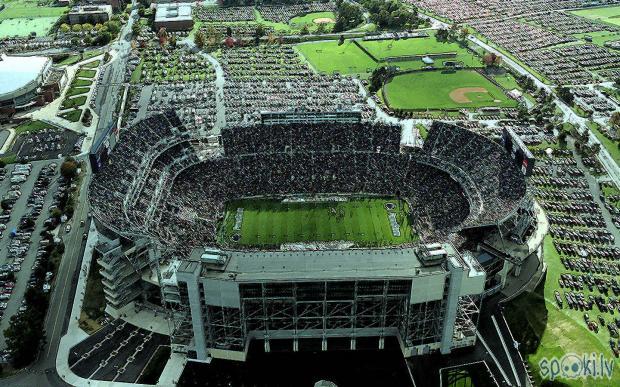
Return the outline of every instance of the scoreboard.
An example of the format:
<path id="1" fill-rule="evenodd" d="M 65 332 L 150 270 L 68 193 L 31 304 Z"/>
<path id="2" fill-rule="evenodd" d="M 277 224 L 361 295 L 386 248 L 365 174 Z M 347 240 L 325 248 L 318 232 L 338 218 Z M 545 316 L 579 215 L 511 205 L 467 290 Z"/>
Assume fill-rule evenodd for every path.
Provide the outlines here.
<path id="1" fill-rule="evenodd" d="M 115 126 L 110 126 L 99 138 L 93 145 L 90 152 L 89 157 L 91 168 L 94 173 L 98 173 L 104 165 L 108 163 L 110 153 L 118 141 L 119 131 Z"/>
<path id="2" fill-rule="evenodd" d="M 524 175 L 529 177 L 532 173 L 535 165 L 535 158 L 531 152 L 512 128 L 504 128 L 502 134 L 502 143 L 506 150 L 513 159 Z"/>

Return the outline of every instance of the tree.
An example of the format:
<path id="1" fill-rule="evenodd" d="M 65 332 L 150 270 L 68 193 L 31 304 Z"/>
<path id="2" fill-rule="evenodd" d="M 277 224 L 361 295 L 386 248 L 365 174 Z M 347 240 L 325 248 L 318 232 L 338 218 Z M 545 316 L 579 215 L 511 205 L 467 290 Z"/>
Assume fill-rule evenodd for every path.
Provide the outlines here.
<path id="1" fill-rule="evenodd" d="M 142 29 L 140 23 L 133 23 L 132 28 L 132 32 L 133 36 L 137 38 L 138 37 L 140 36 Z"/>
<path id="2" fill-rule="evenodd" d="M 300 35 L 307 35 L 309 34 L 309 30 L 307 25 L 304 25 L 300 31 Z"/>
<path id="3" fill-rule="evenodd" d="M 81 120 L 83 125 L 89 126 L 91 122 L 92 118 L 92 114 L 90 108 L 86 108 L 83 115 Z"/>
<path id="4" fill-rule="evenodd" d="M 72 31 L 75 32 L 81 32 L 82 30 L 82 26 L 79 24 L 74 24 L 72 27 Z"/>
<path id="5" fill-rule="evenodd" d="M 620 112 L 614 112 L 611 116 L 609 120 L 609 124 L 614 132 L 616 137 L 616 138 L 620 137 Z"/>
<path id="6" fill-rule="evenodd" d="M 71 27 L 68 24 L 64 23 L 62 24 L 61 24 L 59 28 L 61 32 L 65 33 L 69 33 L 67 32 L 71 31 Z"/>
<path id="7" fill-rule="evenodd" d="M 496 54 L 492 52 L 490 53 L 486 53 L 483 57 L 483 64 L 488 67 L 498 67 L 501 63 L 501 56 L 496 55 Z"/>
<path id="8" fill-rule="evenodd" d="M 113 21 L 108 21 L 104 23 L 104 26 L 107 26 L 108 30 L 112 35 L 116 36 L 120 31 L 120 23 L 117 21 L 115 21 L 111 20 Z"/>
<path id="9" fill-rule="evenodd" d="M 166 45 L 168 40 L 168 36 L 167 31 L 165 27 L 161 27 L 158 32 L 158 35 L 160 46 L 164 46 Z"/>
<path id="10" fill-rule="evenodd" d="M 470 32 L 468 28 L 466 27 L 462 27 L 464 28 L 461 28 L 459 35 L 461 39 L 462 40 L 464 41 L 469 36 Z"/>
<path id="11" fill-rule="evenodd" d="M 339 46 L 344 44 L 345 40 L 344 35 L 340 35 L 338 43 Z"/>
<path id="12" fill-rule="evenodd" d="M 42 312 L 34 308 L 29 308 L 23 313 L 17 314 L 11 317 L 9 326 L 4 332 L 7 347 L 12 357 L 12 363 L 15 368 L 21 368 L 26 366 L 34 361 L 44 341 L 43 317 L 41 315 Z"/>
<path id="13" fill-rule="evenodd" d="M 200 49 L 202 49 L 205 45 L 205 34 L 200 30 L 198 30 L 195 35 L 194 38 L 194 42 L 196 46 Z"/>
<path id="14" fill-rule="evenodd" d="M 558 97 L 564 101 L 566 103 L 571 106 L 573 105 L 574 101 L 574 96 L 571 91 L 569 87 L 562 86 L 558 88 L 557 93 Z"/>
<path id="15" fill-rule="evenodd" d="M 369 90 L 374 93 L 378 91 L 389 79 L 391 79 L 396 72 L 395 68 L 393 67 L 382 66 L 374 70 L 371 75 L 369 80 L 370 82 Z"/>
<path id="16" fill-rule="evenodd" d="M 77 176 L 78 163 L 77 163 L 75 159 L 71 158 L 67 158 L 61 165 L 60 171 L 62 176 L 68 179 L 72 179 Z"/>
<path id="17" fill-rule="evenodd" d="M 169 45 L 174 48 L 176 48 L 177 42 L 176 36 L 174 35 L 170 37 L 169 41 Z"/>
<path id="18" fill-rule="evenodd" d="M 616 79 L 615 79 L 614 83 L 614 87 L 619 88 L 620 88 L 620 77 Z"/>
<path id="19" fill-rule="evenodd" d="M 318 34 L 322 34 L 326 32 L 326 27 L 325 23 L 319 23 L 316 32 Z"/>
<path id="20" fill-rule="evenodd" d="M 437 29 L 436 36 L 437 41 L 441 42 L 445 42 L 448 40 L 449 36 L 449 31 L 446 29 L 442 28 L 438 30 Z"/>
<path id="21" fill-rule="evenodd" d="M 102 29 L 97 35 L 94 41 L 95 46 L 96 45 L 103 46 L 108 44 L 112 39 L 111 33 L 102 28 Z"/>
<path id="22" fill-rule="evenodd" d="M 88 23 L 84 23 L 83 25 L 82 23 L 82 30 L 85 31 L 90 31 L 95 27 L 92 24 Z"/>

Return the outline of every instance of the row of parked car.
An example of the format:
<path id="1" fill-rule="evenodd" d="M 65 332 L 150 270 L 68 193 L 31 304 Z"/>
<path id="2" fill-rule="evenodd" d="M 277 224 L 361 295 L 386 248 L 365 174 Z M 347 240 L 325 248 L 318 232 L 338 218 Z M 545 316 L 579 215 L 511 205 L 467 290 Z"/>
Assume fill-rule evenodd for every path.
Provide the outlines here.
<path id="1" fill-rule="evenodd" d="M 7 263 L 0 270 L 0 274 L 4 270 L 13 273 L 12 277 L 15 278 L 15 274 L 20 271 L 30 248 L 32 236 L 35 229 L 37 220 L 43 210 L 45 198 L 49 187 L 56 171 L 57 163 L 52 163 L 40 170 L 33 188 L 28 197 L 27 207 L 21 217 L 17 227 L 7 230 L 7 224 L 10 220 L 11 213 L 15 204 L 22 194 L 19 184 L 11 185 L 10 190 L 3 196 L 1 204 L 4 212 L 2 216 L 7 216 L 4 218 L 0 217 L 0 221 L 5 222 L 0 224 L 0 232 L 8 232 L 11 239 L 8 244 L 7 255 Z M 13 183 L 13 179 L 19 176 L 23 176 L 27 180 L 32 171 L 32 164 L 16 164 L 11 175 L 11 183 Z M 0 300 L 7 300 L 11 298 L 12 288 L 8 289 L 6 287 L 0 294 Z M 6 303 L 0 305 L 0 310 L 7 307 Z M 25 310 L 26 306 L 23 302 L 20 311 Z M 32 284 L 32 274 L 30 282 Z"/>

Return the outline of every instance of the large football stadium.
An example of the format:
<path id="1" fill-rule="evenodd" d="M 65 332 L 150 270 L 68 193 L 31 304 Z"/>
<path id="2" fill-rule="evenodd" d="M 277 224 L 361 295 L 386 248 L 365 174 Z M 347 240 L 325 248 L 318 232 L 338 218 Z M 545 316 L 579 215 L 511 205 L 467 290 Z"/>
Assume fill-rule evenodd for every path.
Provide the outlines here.
<path id="1" fill-rule="evenodd" d="M 385 337 L 397 337 L 404 357 L 434 352 L 449 353 L 455 348 L 473 345 L 482 293 L 501 286 L 502 264 L 487 272 L 473 256 L 462 249 L 489 238 L 525 242 L 536 230 L 531 201 L 520 166 L 500 144 L 458 126 L 434 122 L 423 147 L 402 147 L 400 126 L 365 123 L 321 122 L 283 123 L 225 128 L 219 137 L 205 137 L 185 129 L 174 112 L 151 116 L 121 133 L 119 141 L 107 141 L 90 156 L 98 171 L 88 193 L 101 238 L 97 253 L 110 314 L 145 292 L 162 298 L 171 312 L 173 348 L 199 361 L 215 357 L 245 361 L 250 342 L 260 341 L 267 352 L 273 347 L 295 349 L 328 348 L 349 339 L 351 350 L 366 339 L 376 340 L 381 349 Z M 523 253 L 503 257 L 506 264 L 518 265 Z"/>

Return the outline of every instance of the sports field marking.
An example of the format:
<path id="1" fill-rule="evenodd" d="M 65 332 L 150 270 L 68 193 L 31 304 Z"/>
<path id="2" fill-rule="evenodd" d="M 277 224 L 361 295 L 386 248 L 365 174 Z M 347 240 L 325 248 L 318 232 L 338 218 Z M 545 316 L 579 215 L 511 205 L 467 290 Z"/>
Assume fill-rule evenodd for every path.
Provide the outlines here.
<path id="1" fill-rule="evenodd" d="M 452 100 L 458 103 L 469 103 L 473 102 L 467 94 L 470 93 L 488 93 L 487 89 L 480 87 L 465 87 L 452 90 L 449 95 Z"/>
<path id="2" fill-rule="evenodd" d="M 411 225 L 407 204 L 394 199 L 356 199 L 340 202 L 285 202 L 270 199 L 238 200 L 227 203 L 226 214 L 219 233 L 222 243 L 234 244 L 245 246 L 279 247 L 282 243 L 310 243 L 343 241 L 352 242 L 359 246 L 387 246 L 415 242 L 418 238 Z M 394 214 L 391 218 L 398 223 L 398 233 L 392 227 L 390 213 Z M 239 207 L 243 209 L 243 217 L 239 217 Z M 240 230 L 234 229 L 240 219 Z"/>

